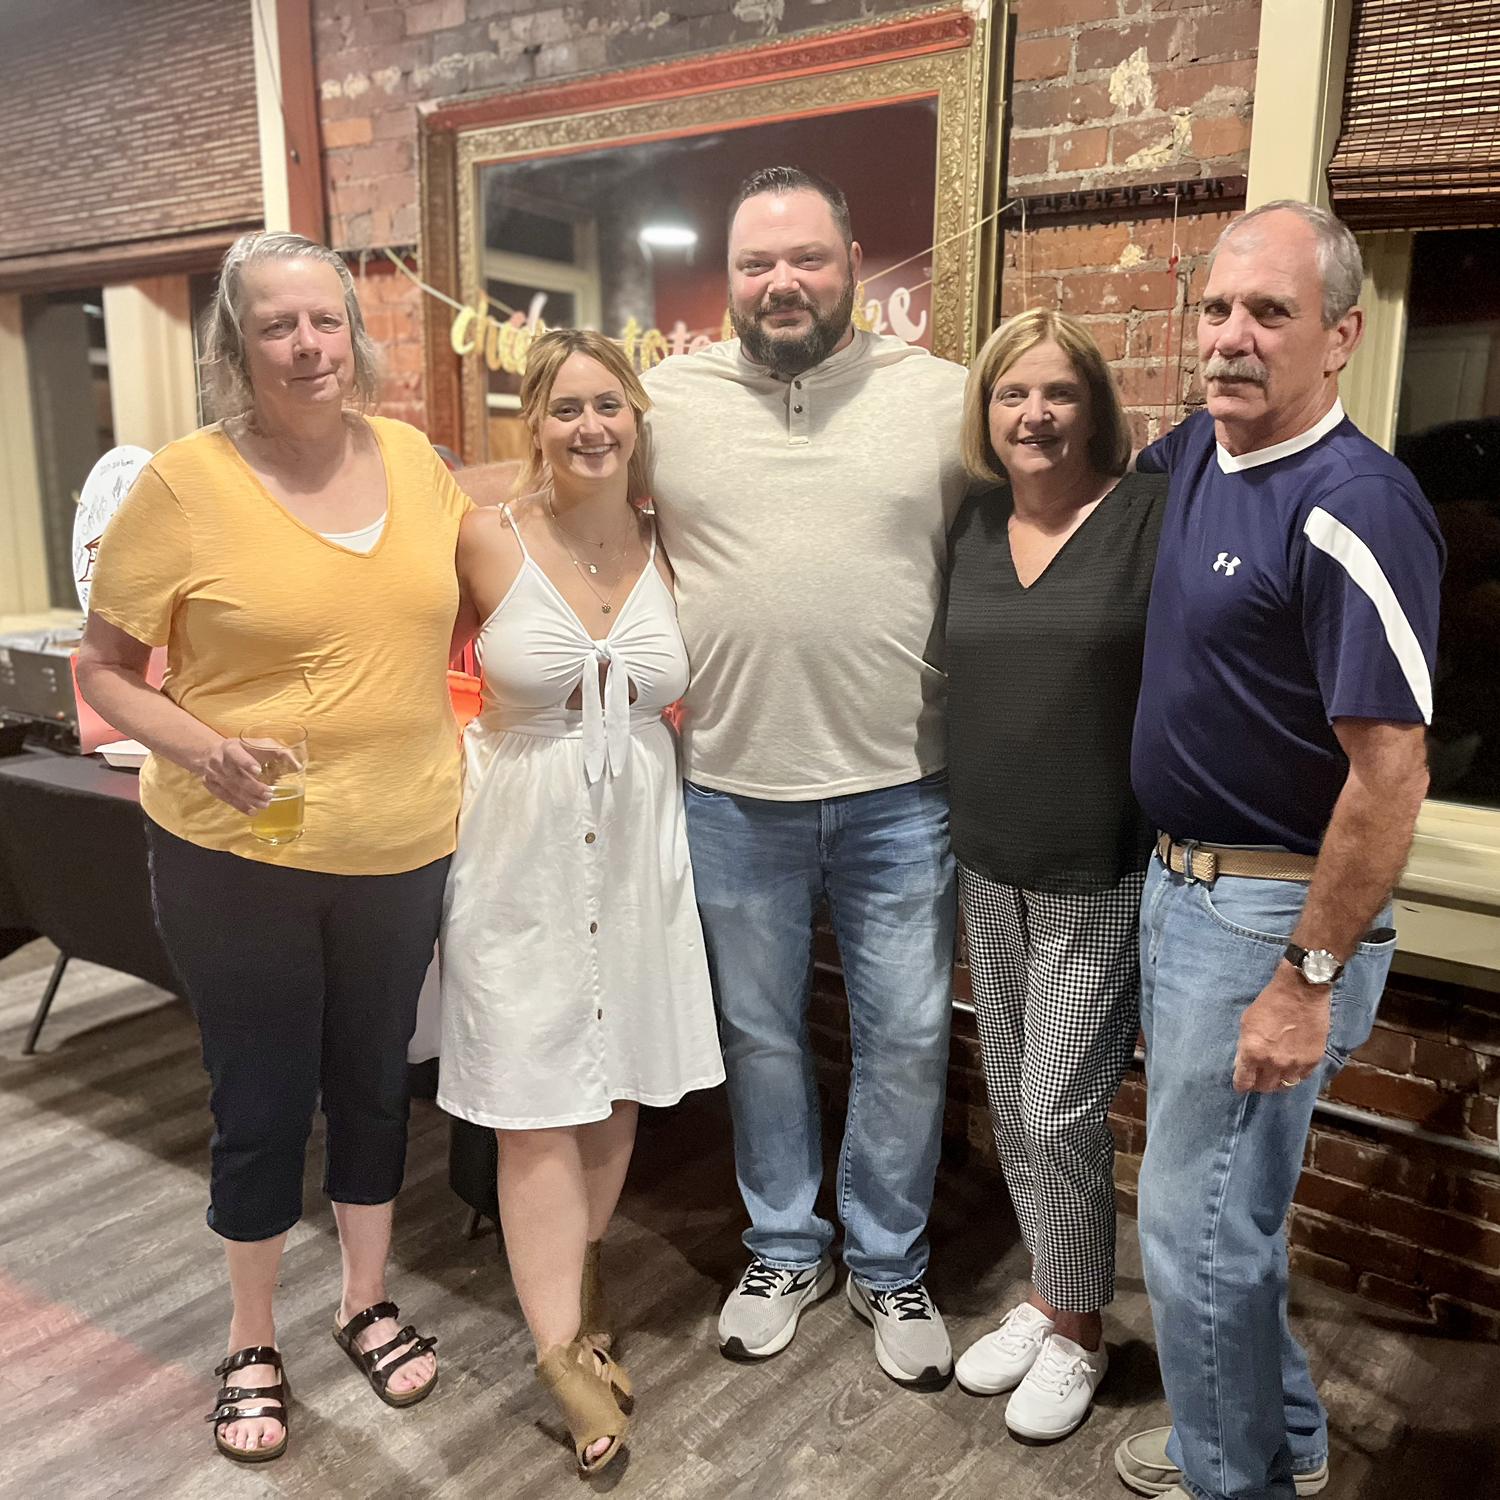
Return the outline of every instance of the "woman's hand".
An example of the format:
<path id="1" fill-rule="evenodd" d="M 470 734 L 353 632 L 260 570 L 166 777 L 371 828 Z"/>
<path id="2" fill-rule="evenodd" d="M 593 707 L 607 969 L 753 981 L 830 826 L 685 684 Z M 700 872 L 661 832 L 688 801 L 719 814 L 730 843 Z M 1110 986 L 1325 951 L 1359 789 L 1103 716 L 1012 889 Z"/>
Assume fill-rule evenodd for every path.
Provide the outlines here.
<path id="1" fill-rule="evenodd" d="M 203 754 L 193 768 L 209 792 L 241 813 L 252 815 L 266 808 L 271 800 L 271 787 L 261 779 L 259 760 L 236 739 L 221 738 Z"/>

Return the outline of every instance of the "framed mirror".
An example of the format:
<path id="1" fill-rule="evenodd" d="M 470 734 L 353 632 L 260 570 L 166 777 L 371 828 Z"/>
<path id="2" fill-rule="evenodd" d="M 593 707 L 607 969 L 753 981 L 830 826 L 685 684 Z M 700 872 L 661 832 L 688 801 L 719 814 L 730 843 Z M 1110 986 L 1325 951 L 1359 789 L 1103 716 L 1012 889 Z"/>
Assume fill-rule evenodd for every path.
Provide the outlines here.
<path id="1" fill-rule="evenodd" d="M 455 105 L 426 117 L 422 146 L 424 270 L 448 302 L 427 298 L 426 343 L 429 432 L 476 462 L 519 457 L 527 450 L 518 397 L 527 343 L 544 327 L 592 326 L 620 339 L 638 368 L 727 336 L 727 203 L 741 180 L 756 168 L 781 162 L 820 173 L 844 189 L 865 261 L 856 321 L 963 362 L 993 322 L 997 258 L 993 215 L 1000 205 L 998 121 L 1004 13 L 992 22 L 981 7 L 961 7 L 757 47 Z"/>

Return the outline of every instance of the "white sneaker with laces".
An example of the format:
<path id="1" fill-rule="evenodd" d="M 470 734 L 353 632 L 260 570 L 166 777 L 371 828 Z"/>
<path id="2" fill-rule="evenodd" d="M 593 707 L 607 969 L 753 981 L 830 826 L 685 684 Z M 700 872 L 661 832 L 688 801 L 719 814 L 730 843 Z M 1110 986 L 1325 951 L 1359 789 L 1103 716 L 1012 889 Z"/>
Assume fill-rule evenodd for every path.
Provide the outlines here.
<path id="1" fill-rule="evenodd" d="M 1053 1331 L 1054 1322 L 1030 1302 L 1024 1302 L 1011 1310 L 997 1328 L 971 1345 L 957 1360 L 956 1373 L 959 1384 L 972 1394 L 989 1396 L 1012 1390 L 1018 1385 L 1035 1363 L 1046 1336 Z"/>
<path id="2" fill-rule="evenodd" d="M 1098 1351 L 1087 1351 L 1078 1344 L 1053 1332 L 1048 1334 L 1034 1363 L 1010 1398 L 1005 1415 L 1007 1427 L 1014 1436 L 1040 1442 L 1054 1441 L 1070 1434 L 1082 1422 L 1108 1366 L 1107 1350 L 1102 1342 Z"/>

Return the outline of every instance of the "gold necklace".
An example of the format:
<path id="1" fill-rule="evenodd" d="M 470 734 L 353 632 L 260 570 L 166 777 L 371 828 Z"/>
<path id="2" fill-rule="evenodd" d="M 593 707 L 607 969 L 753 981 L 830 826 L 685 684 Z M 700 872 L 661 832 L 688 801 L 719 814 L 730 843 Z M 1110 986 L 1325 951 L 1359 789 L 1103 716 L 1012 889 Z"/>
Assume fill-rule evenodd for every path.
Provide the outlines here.
<path id="1" fill-rule="evenodd" d="M 591 575 L 598 575 L 599 567 L 578 558 L 568 540 L 570 536 L 582 543 L 596 545 L 602 550 L 606 542 L 589 543 L 569 531 L 558 518 L 553 508 L 552 499 L 548 496 L 545 503 L 548 515 L 556 529 L 570 558 L 584 583 L 598 603 L 602 614 L 609 615 L 613 609 L 613 602 L 624 580 L 623 570 L 616 575 L 615 583 L 607 595 L 602 595 L 592 581 Z M 628 533 L 630 524 L 628 521 L 617 546 L 610 556 L 610 562 L 618 565 L 623 558 L 629 541 Z"/>

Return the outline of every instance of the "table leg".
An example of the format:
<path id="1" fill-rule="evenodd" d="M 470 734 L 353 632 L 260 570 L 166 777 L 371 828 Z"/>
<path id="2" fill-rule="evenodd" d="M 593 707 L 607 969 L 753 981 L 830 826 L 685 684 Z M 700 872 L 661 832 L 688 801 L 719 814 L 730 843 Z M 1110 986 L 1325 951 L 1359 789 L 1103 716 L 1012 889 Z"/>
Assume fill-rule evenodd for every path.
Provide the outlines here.
<path id="1" fill-rule="evenodd" d="M 60 952 L 54 966 L 46 988 L 42 996 L 22 1049 L 22 1055 L 34 1055 L 37 1040 L 61 982 L 69 960 L 69 954 Z"/>

